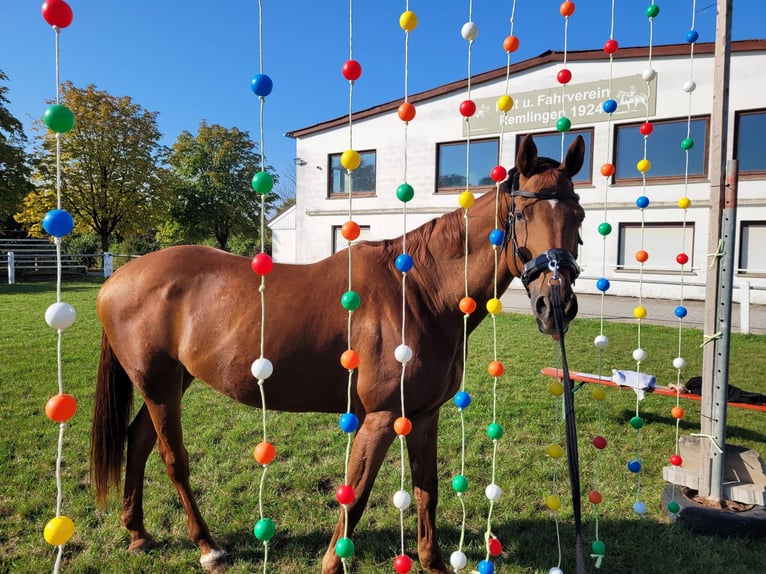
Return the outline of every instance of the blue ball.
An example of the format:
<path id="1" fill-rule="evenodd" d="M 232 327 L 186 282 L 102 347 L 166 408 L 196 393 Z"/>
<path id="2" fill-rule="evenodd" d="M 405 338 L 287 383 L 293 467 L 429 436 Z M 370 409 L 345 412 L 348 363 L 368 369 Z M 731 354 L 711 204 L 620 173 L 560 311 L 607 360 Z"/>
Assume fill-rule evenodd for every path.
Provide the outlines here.
<path id="1" fill-rule="evenodd" d="M 411 256 L 405 253 L 398 255 L 395 261 L 395 265 L 398 270 L 403 273 L 407 272 L 411 270 L 413 266 L 413 260 Z"/>
<path id="2" fill-rule="evenodd" d="M 600 291 L 602 292 L 606 292 L 610 287 L 610 281 L 605 278 L 601 278 L 597 280 L 596 284 L 596 288 Z"/>
<path id="3" fill-rule="evenodd" d="M 641 462 L 637 459 L 633 459 L 628 462 L 627 466 L 630 472 L 634 473 L 638 473 L 640 472 L 642 467 Z"/>
<path id="4" fill-rule="evenodd" d="M 699 36 L 698 32 L 693 29 L 686 33 L 686 42 L 691 44 L 696 42 L 698 40 Z"/>
<path id="5" fill-rule="evenodd" d="M 455 394 L 453 400 L 456 407 L 462 410 L 466 409 L 470 405 L 471 401 L 471 397 L 468 393 L 463 391 L 460 391 Z"/>
<path id="6" fill-rule="evenodd" d="M 617 107 L 617 102 L 613 99 L 608 99 L 603 102 L 603 109 L 606 113 L 610 113 L 610 114 L 616 111 Z"/>
<path id="7" fill-rule="evenodd" d="M 643 209 L 647 207 L 648 207 L 650 202 L 648 197 L 644 196 L 639 196 L 636 200 L 636 204 L 638 208 Z"/>
<path id="8" fill-rule="evenodd" d="M 677 318 L 681 319 L 687 316 L 688 311 L 687 311 L 686 307 L 682 306 L 678 306 L 674 309 L 674 313 Z"/>
<path id="9" fill-rule="evenodd" d="M 638 501 L 633 504 L 633 509 L 636 514 L 642 515 L 646 514 L 647 509 L 645 504 L 640 501 Z"/>
<path id="10" fill-rule="evenodd" d="M 493 563 L 487 560 L 483 560 L 478 563 L 477 568 L 479 574 L 494 574 L 494 567 Z"/>
<path id="11" fill-rule="evenodd" d="M 251 89 L 256 96 L 263 97 L 268 96 L 271 92 L 273 88 L 273 83 L 271 79 L 268 75 L 259 73 L 254 76 L 251 81 Z"/>
<path id="12" fill-rule="evenodd" d="M 345 413 L 340 416 L 339 421 L 339 426 L 343 432 L 350 433 L 356 431 L 359 425 L 359 421 L 356 415 L 352 413 Z"/>
<path id="13" fill-rule="evenodd" d="M 492 245 L 497 246 L 502 246 L 504 242 L 504 231 L 500 229 L 495 229 L 489 233 L 489 240 Z"/>
<path id="14" fill-rule="evenodd" d="M 74 227 L 74 221 L 72 216 L 66 211 L 62 209 L 54 209 L 45 214 L 42 221 L 42 227 L 47 233 L 55 237 L 59 238 L 71 233 Z"/>

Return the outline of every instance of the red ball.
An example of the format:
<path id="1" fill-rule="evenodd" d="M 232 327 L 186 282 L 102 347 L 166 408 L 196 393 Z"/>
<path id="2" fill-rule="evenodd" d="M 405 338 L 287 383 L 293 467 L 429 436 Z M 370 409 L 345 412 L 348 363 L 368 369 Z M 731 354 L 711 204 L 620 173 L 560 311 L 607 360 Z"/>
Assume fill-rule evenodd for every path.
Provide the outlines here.
<path id="1" fill-rule="evenodd" d="M 251 268 L 256 274 L 264 276 L 269 274 L 273 268 L 273 261 L 269 255 L 265 253 L 259 253 L 252 258 L 251 263 Z"/>
<path id="2" fill-rule="evenodd" d="M 491 556 L 495 557 L 500 555 L 502 551 L 502 545 L 500 541 L 495 537 L 491 537 L 488 541 L 488 551 Z"/>
<path id="3" fill-rule="evenodd" d="M 688 263 L 689 259 L 688 255 L 684 253 L 681 253 L 677 255 L 676 260 L 680 265 L 684 265 Z"/>
<path id="4" fill-rule="evenodd" d="M 474 115 L 476 111 L 476 104 L 471 100 L 464 100 L 459 107 L 460 114 L 465 117 L 470 117 Z"/>
<path id="5" fill-rule="evenodd" d="M 46 22 L 52 26 L 60 28 L 66 28 L 72 23 L 73 17 L 73 13 L 71 7 L 63 0 L 46 0 L 41 7 L 41 13 Z"/>
<path id="6" fill-rule="evenodd" d="M 406 555 L 403 554 L 398 556 L 394 560 L 394 570 L 399 574 L 405 574 L 411 571 L 412 564 L 412 560 Z"/>
<path id="7" fill-rule="evenodd" d="M 598 435 L 593 438 L 592 444 L 593 442 L 594 447 L 600 450 L 604 449 L 607 445 L 607 441 L 606 440 L 603 436 Z"/>
<path id="8" fill-rule="evenodd" d="M 491 171 L 491 177 L 494 182 L 498 183 L 504 181 L 507 177 L 507 170 L 502 166 L 499 165 L 494 167 Z"/>
<path id="9" fill-rule="evenodd" d="M 352 81 L 358 80 L 362 73 L 362 69 L 360 63 L 354 60 L 347 60 L 342 67 L 342 73 L 345 79 Z"/>
<path id="10" fill-rule="evenodd" d="M 640 133 L 645 136 L 650 136 L 653 131 L 653 125 L 649 121 L 642 123 L 639 128 Z"/>
<path id="11" fill-rule="evenodd" d="M 609 54 L 613 54 L 617 51 L 619 46 L 617 41 L 613 39 L 610 39 L 606 41 L 604 45 L 604 49 L 605 53 Z"/>
<path id="12" fill-rule="evenodd" d="M 347 505 L 352 503 L 355 498 L 354 488 L 350 485 L 344 485 L 339 486 L 336 490 L 336 498 L 339 503 L 343 505 Z"/>
<path id="13" fill-rule="evenodd" d="M 62 423 L 67 421 L 75 414 L 77 407 L 76 400 L 71 395 L 65 394 L 59 394 L 51 397 L 47 402 L 45 408 L 46 414 L 51 421 Z"/>
<path id="14" fill-rule="evenodd" d="M 591 490 L 588 495 L 589 501 L 593 504 L 600 504 L 602 501 L 602 495 L 596 490 Z"/>
<path id="15" fill-rule="evenodd" d="M 682 463 L 682 458 L 679 454 L 675 454 L 670 456 L 670 463 L 674 466 L 680 466 Z"/>
<path id="16" fill-rule="evenodd" d="M 557 77 L 557 81 L 561 84 L 566 84 L 570 82 L 572 78 L 572 74 L 570 70 L 565 67 L 558 72 Z"/>

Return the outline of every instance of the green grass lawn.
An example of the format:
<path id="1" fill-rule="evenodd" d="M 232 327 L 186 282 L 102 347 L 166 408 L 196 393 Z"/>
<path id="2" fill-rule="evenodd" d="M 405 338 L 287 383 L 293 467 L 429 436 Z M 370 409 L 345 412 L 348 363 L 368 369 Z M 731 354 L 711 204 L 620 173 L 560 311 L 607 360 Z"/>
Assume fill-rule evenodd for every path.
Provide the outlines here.
<path id="1" fill-rule="evenodd" d="M 649 395 L 639 407 L 646 423 L 639 436 L 644 465 L 640 493 L 649 510 L 643 518 L 632 511 L 638 483 L 625 464 L 636 455 L 636 434 L 627 422 L 637 409 L 633 392 L 608 389 L 600 410 L 585 388 L 576 395 L 583 493 L 592 489 L 596 459 L 591 437 L 601 433 L 610 441 L 599 462 L 599 488 L 605 500 L 599 507 L 598 534 L 607 547 L 601 573 L 710 573 L 749 574 L 766 572 L 766 541 L 711 538 L 695 535 L 665 518 L 660 499 L 663 488 L 662 468 L 674 450 L 675 425 L 670 413 L 674 399 Z M 33 573 L 52 571 L 56 550 L 45 542 L 41 531 L 56 509 L 55 467 L 58 427 L 44 416 L 44 404 L 56 391 L 56 333 L 44 323 L 44 310 L 55 301 L 55 286 L 49 282 L 0 287 L 0 572 Z M 147 526 L 160 544 L 146 555 L 127 552 L 128 537 L 119 520 L 120 497 L 113 495 L 105 509 L 96 506 L 89 482 L 89 435 L 100 335 L 94 304 L 99 282 L 65 283 L 62 298 L 76 307 L 79 319 L 63 336 L 64 390 L 77 398 L 80 407 L 67 426 L 64 440 L 63 513 L 75 520 L 76 534 L 65 547 L 62 573 L 156 572 L 173 573 L 200 571 L 198 551 L 189 540 L 180 501 L 156 453 L 151 456 L 147 470 L 145 504 Z M 492 528 L 505 547 L 496 563 L 496 573 L 544 573 L 557 564 L 556 526 L 543 501 L 552 488 L 552 462 L 545 451 L 554 434 L 555 403 L 540 369 L 555 364 L 555 348 L 551 339 L 538 334 L 530 315 L 503 315 L 497 318 L 499 357 L 507 366 L 498 388 L 498 420 L 506 431 L 499 442 L 496 481 L 504 491 L 494 510 Z M 337 428 L 337 415 L 267 413 L 271 439 L 277 446 L 278 458 L 269 468 L 264 510 L 278 525 L 269 552 L 269 573 L 317 572 L 338 515 L 334 489 L 342 482 L 345 436 Z M 253 536 L 261 471 L 252 460 L 252 448 L 260 439 L 260 412 L 241 406 L 195 382 L 184 400 L 185 436 L 198 503 L 216 539 L 229 553 L 228 573 L 262 572 L 263 547 Z M 491 420 L 492 396 L 486 365 L 492 358 L 492 321 L 486 321 L 472 337 L 467 387 L 474 401 L 466 411 L 466 473 L 472 486 L 464 496 L 468 515 L 465 551 L 473 568 L 482 557 L 487 505 L 483 487 L 490 482 L 492 445 L 484 429 Z M 394 447 L 385 462 L 365 514 L 353 538 L 357 549 L 350 566 L 353 573 L 388 573 L 399 546 L 399 514 L 389 500 L 399 486 L 399 453 Z M 441 490 L 438 537 L 446 557 L 458 547 L 461 507 L 449 484 L 459 469 L 460 428 L 458 412 L 450 402 L 443 408 L 439 438 Z M 766 337 L 732 335 L 730 384 L 766 394 Z M 644 325 L 640 332 L 648 357 L 641 370 L 656 375 L 661 385 L 676 381 L 677 329 Z M 598 332 L 598 321 L 577 319 L 566 338 L 570 369 L 597 372 L 600 360 L 592 339 Z M 731 408 L 728 413 L 728 442 L 766 452 L 766 413 Z M 611 343 L 603 358 L 603 371 L 610 374 L 612 368 L 636 369 L 630 354 L 636 345 L 636 324 L 608 324 L 605 329 Z M 564 573 L 573 573 L 573 524 L 564 463 L 557 471 L 562 503 L 560 518 Z M 685 330 L 682 354 L 689 363 L 683 378 L 701 373 L 701 331 Z M 699 432 L 700 403 L 686 400 L 681 433 Z M 405 514 L 406 542 L 409 554 L 415 558 L 416 513 L 411 509 Z M 594 538 L 596 525 L 590 504 L 583 502 L 586 550 Z"/>

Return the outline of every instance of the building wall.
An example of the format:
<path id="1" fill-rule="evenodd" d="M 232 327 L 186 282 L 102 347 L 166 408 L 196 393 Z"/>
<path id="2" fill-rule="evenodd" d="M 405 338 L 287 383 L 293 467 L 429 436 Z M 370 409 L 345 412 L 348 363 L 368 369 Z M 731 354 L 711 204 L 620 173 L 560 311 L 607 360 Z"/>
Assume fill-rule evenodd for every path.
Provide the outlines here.
<path id="1" fill-rule="evenodd" d="M 403 233 L 402 205 L 394 191 L 405 179 L 404 123 L 395 115 L 398 101 L 360 115 L 353 123 L 353 149 L 376 151 L 376 189 L 373 197 L 354 197 L 350 206 L 347 198 L 328 198 L 329 155 L 343 152 L 349 145 L 348 121 L 331 121 L 295 132 L 297 156 L 306 162 L 297 168 L 294 259 L 290 260 L 286 250 L 275 251 L 275 258 L 298 263 L 314 262 L 333 253 L 333 227 L 344 224 L 352 207 L 354 222 L 370 228 L 365 237 L 372 239 L 395 237 Z M 641 119 L 623 119 L 615 112 L 612 122 L 582 119 L 567 113 L 576 128 L 593 128 L 591 183 L 576 186 L 587 215 L 582 231 L 584 243 L 579 260 L 583 270 L 577 290 L 596 293 L 595 282 L 602 274 L 602 254 L 606 248 L 606 275 L 612 284 L 609 294 L 638 296 L 638 269 L 617 269 L 619 223 L 641 223 L 642 213 L 635 205 L 636 196 L 646 195 L 652 202 L 643 215 L 646 223 L 679 222 L 684 216 L 676 201 L 685 195 L 692 201 L 685 220 L 694 225 L 694 241 L 686 250 L 693 256 L 693 267 L 683 277 L 683 296 L 692 299 L 703 299 L 706 280 L 710 207 L 710 181 L 661 183 L 646 186 L 607 183 L 598 170 L 614 149 L 614 124 L 642 122 L 646 113 L 643 106 Z M 456 193 L 436 193 L 437 144 L 465 140 L 464 122 L 456 110 L 466 97 L 465 84 L 454 87 L 441 87 L 415 97 L 417 116 L 408 126 L 406 179 L 415 189 L 415 196 L 407 205 L 407 230 L 458 207 Z M 654 56 L 652 66 L 656 71 L 656 109 L 650 120 L 685 119 L 691 106 L 691 116 L 710 116 L 713 99 L 714 62 L 712 52 L 695 54 L 693 76 L 697 86 L 691 97 L 682 89 L 690 74 L 688 46 L 671 56 Z M 735 111 L 763 108 L 762 81 L 757 72 L 766 66 L 766 42 L 757 51 L 733 51 L 731 69 L 728 149 L 734 149 Z M 551 88 L 562 63 L 543 59 L 539 62 L 529 62 L 510 78 L 510 95 Z M 766 221 L 766 181 L 762 178 L 740 180 L 738 220 L 743 221 Z M 577 54 L 566 64 L 574 76 L 567 92 L 584 83 L 609 79 L 609 61 L 595 52 Z M 652 272 L 647 265 L 643 277 L 642 296 L 677 299 L 681 294 L 680 268 Z M 493 79 L 479 81 L 472 87 L 471 98 L 477 102 L 484 98 L 496 99 L 505 92 L 505 73 L 497 73 Z M 648 66 L 645 54 L 615 60 L 612 77 L 640 76 Z M 509 168 L 514 165 L 517 131 L 505 131 L 500 143 L 500 163 Z M 745 279 L 754 287 L 751 301 L 766 304 L 766 277 L 751 273 L 735 279 L 735 285 Z M 605 239 L 597 233 L 597 226 L 604 219 L 604 201 L 608 207 L 606 214 L 615 231 Z M 646 83 L 638 77 L 636 92 L 646 93 Z M 547 127 L 531 131 L 549 133 L 554 130 L 555 120 Z M 653 140 L 649 136 L 646 155 L 651 161 Z M 497 133 L 472 135 L 472 139 L 501 135 Z M 652 244 L 651 230 L 647 230 L 648 244 Z M 281 232 L 274 229 L 275 245 Z M 561 104 L 554 104 L 551 109 L 561 110 Z M 677 246 L 656 246 L 676 250 Z"/>

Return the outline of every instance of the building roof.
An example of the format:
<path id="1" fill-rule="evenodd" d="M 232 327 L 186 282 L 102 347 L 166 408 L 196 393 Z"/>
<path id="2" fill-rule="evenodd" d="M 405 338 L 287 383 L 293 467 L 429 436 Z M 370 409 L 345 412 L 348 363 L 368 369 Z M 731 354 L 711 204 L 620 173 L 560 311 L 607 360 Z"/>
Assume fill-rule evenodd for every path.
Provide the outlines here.
<path id="1" fill-rule="evenodd" d="M 548 50 L 537 56 L 511 65 L 510 72 L 511 76 L 551 64 L 564 61 L 564 52 Z M 467 78 L 407 96 L 409 102 L 416 103 L 466 89 L 468 82 Z M 348 115 L 345 115 L 286 133 L 287 137 L 297 138 L 315 134 L 347 124 L 349 120 Z M 398 99 L 353 113 L 352 120 L 357 121 L 396 110 L 405 99 Z M 689 56 L 689 43 L 652 46 L 652 57 L 670 57 Z M 731 52 L 751 52 L 766 51 L 766 39 L 731 41 Z M 505 78 L 508 69 L 505 66 L 471 76 L 471 85 L 475 86 Z M 606 55 L 602 49 L 565 52 L 567 61 L 605 60 Z M 620 48 L 613 56 L 615 60 L 643 58 L 648 57 L 649 46 Z M 715 42 L 695 44 L 694 51 L 695 55 L 713 54 L 715 50 Z"/>

